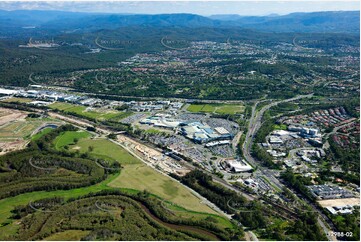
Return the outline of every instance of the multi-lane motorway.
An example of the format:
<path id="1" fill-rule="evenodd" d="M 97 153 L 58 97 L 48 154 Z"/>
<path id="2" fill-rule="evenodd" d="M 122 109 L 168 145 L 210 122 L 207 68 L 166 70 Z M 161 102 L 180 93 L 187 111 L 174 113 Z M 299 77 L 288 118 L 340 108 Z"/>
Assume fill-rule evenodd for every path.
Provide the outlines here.
<path id="1" fill-rule="evenodd" d="M 259 102 L 256 102 L 252 109 L 252 114 L 250 119 L 245 141 L 243 144 L 242 149 L 245 159 L 254 167 L 258 166 L 260 168 L 256 172 L 265 176 L 269 179 L 273 186 L 277 187 L 278 189 L 282 189 L 283 186 L 276 177 L 275 178 L 276 173 L 270 169 L 259 166 L 259 161 L 255 160 L 251 155 L 251 149 L 253 142 L 254 137 L 257 132 L 261 126 L 262 118 L 265 112 L 272 107 L 277 105 L 281 103 L 290 102 L 300 99 L 313 97 L 313 94 L 309 94 L 307 95 L 300 95 L 293 98 L 273 102 L 264 106 L 258 112 L 256 109 Z"/>
<path id="2" fill-rule="evenodd" d="M 255 172 L 255 176 L 265 176 L 273 187 L 277 187 L 278 189 L 282 189 L 283 185 L 278 179 L 276 172 L 267 168 L 261 166 L 259 162 L 251 156 L 251 148 L 253 144 L 254 137 L 257 132 L 261 126 L 262 118 L 265 112 L 272 107 L 277 105 L 281 103 L 290 102 L 300 99 L 313 97 L 313 94 L 309 94 L 307 95 L 300 95 L 293 98 L 273 102 L 264 106 L 258 112 L 256 108 L 259 103 L 260 102 L 256 102 L 252 109 L 252 115 L 249 122 L 248 130 L 245 141 L 243 144 L 242 149 L 244 157 L 253 167 L 258 167 L 259 169 Z M 324 221 L 326 221 L 329 227 L 333 228 L 332 224 L 322 212 L 312 204 L 310 204 L 315 211 L 319 214 L 318 222 L 329 240 L 333 241 L 337 240 L 333 235 L 332 237 L 330 231 L 325 224 Z"/>

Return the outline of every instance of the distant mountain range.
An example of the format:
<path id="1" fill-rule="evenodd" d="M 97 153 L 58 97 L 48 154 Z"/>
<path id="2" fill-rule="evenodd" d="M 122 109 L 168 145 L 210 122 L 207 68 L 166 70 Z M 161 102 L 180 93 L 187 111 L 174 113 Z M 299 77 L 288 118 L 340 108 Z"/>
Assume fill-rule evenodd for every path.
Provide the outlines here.
<path id="1" fill-rule="evenodd" d="M 240 27 L 249 28 L 260 31 L 269 32 L 329 32 L 339 32 L 359 33 L 360 29 L 360 11 L 337 11 L 335 12 L 323 12 L 301 13 L 293 13 L 281 16 L 277 15 L 261 16 L 250 16 L 228 15 L 216 15 L 210 16 L 211 19 L 218 20 L 227 21 L 238 24 Z"/>
<path id="2" fill-rule="evenodd" d="M 136 14 L 116 14 L 88 13 L 53 11 L 40 11 L 30 10 L 6 11 L 0 10 L 0 32 L 2 28 L 18 28 L 22 27 L 33 26 L 38 28 L 67 30 L 78 29 L 89 31 L 101 29 L 114 29 L 122 27 L 138 26 L 165 27 L 184 27 L 191 28 L 208 27 L 219 28 L 240 27 L 257 31 L 266 32 L 294 32 L 305 33 L 309 32 L 318 33 L 353 33 L 358 34 L 360 30 L 360 11 L 354 11 L 323 12 L 303 13 L 294 13 L 281 16 L 277 15 L 261 16 L 218 15 L 213 15 L 208 17 L 192 14 L 158 14 L 154 15 Z"/>

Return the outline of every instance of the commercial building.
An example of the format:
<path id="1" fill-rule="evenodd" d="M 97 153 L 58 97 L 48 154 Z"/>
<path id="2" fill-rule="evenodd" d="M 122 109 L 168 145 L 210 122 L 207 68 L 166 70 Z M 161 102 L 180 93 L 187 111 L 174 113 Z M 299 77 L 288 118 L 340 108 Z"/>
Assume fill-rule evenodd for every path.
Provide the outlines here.
<path id="1" fill-rule="evenodd" d="M 185 122 L 180 124 L 181 128 L 180 129 L 181 134 L 197 143 L 201 143 L 199 144 L 220 140 L 229 140 L 233 138 L 233 134 L 232 136 L 225 128 L 221 127 L 217 127 L 213 129 L 209 126 L 200 122 L 188 122 L 190 123 Z"/>
<path id="2" fill-rule="evenodd" d="M 349 205 L 345 205 L 347 206 L 340 206 L 326 207 L 326 208 L 330 213 L 334 215 L 341 214 L 351 214 L 353 211 L 353 206 Z"/>
<path id="3" fill-rule="evenodd" d="M 308 188 L 312 194 L 314 196 L 319 199 L 328 199 L 347 198 L 351 198 L 355 196 L 349 191 L 342 188 L 338 186 L 324 185 L 314 185 L 312 186 L 308 186 Z"/>
<path id="4" fill-rule="evenodd" d="M 238 173 L 239 172 L 248 172 L 252 171 L 253 168 L 249 165 L 246 162 L 232 159 L 228 159 L 230 160 L 225 160 L 226 167 L 230 169 L 230 171 Z"/>

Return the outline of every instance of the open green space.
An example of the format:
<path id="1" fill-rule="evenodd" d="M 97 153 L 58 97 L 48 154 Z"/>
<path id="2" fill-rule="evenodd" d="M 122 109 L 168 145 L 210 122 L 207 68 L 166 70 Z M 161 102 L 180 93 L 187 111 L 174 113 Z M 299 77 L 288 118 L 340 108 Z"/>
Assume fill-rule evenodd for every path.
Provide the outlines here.
<path id="1" fill-rule="evenodd" d="M 274 126 L 273 124 L 273 129 L 276 130 L 287 130 L 287 125 L 283 124 L 277 125 L 279 124 L 275 124 Z"/>
<path id="2" fill-rule="evenodd" d="M 160 134 L 165 132 L 158 129 L 152 128 L 148 128 L 150 129 L 146 129 L 145 132 L 145 133 L 150 134 Z"/>
<path id="3" fill-rule="evenodd" d="M 163 202 L 162 205 L 164 208 L 170 211 L 178 217 L 180 218 L 184 218 L 188 219 L 189 218 L 193 218 L 216 221 L 216 223 L 220 226 L 224 228 L 230 228 L 235 225 L 233 225 L 227 218 L 219 216 L 220 215 L 206 213 L 202 212 L 198 212 L 186 209 L 170 202 Z"/>
<path id="4" fill-rule="evenodd" d="M 53 130 L 52 128 L 46 128 L 42 130 L 31 137 L 31 140 L 35 141 L 42 137 L 42 136 L 47 134 Z"/>
<path id="5" fill-rule="evenodd" d="M 155 171 L 141 162 L 120 146 L 106 139 L 91 139 L 87 137 L 80 138 L 77 143 L 70 146 L 69 150 L 77 150 L 81 153 L 89 152 L 91 156 L 109 161 L 117 161 L 124 166 L 120 176 L 113 182 L 109 184 L 110 187 L 135 189 L 141 191 L 146 190 L 153 194 L 175 203 L 187 209 L 201 212 L 216 213 L 205 204 L 201 204 L 199 199 L 183 186 L 174 181 L 170 178 Z M 73 138 L 67 138 L 68 142 L 72 142 Z M 68 133 L 67 137 L 71 136 L 75 132 Z M 65 145 L 63 141 L 62 145 Z"/>
<path id="6" fill-rule="evenodd" d="M 192 112 L 205 112 L 209 113 L 226 114 L 235 114 L 244 112 L 245 108 L 243 105 L 237 104 L 191 104 L 187 109 L 187 111 Z"/>
<path id="7" fill-rule="evenodd" d="M 112 162 L 117 161 L 121 164 L 133 164 L 140 163 L 140 161 L 128 152 L 118 145 L 108 140 L 104 139 L 90 139 L 86 136 L 81 138 L 76 144 L 71 146 L 69 150 L 77 150 L 81 153 L 89 152 L 92 156 Z"/>
<path id="8" fill-rule="evenodd" d="M 101 120 L 111 120 L 118 121 L 122 119 L 131 115 L 133 113 L 129 112 L 109 111 L 103 111 L 99 109 L 95 109 L 89 110 L 84 106 L 67 103 L 60 102 L 56 102 L 54 103 L 49 105 L 50 108 L 72 113 L 82 116 L 86 118 Z"/>
<path id="9" fill-rule="evenodd" d="M 220 216 L 205 204 L 201 203 L 201 200 L 185 187 L 168 177 L 156 171 L 142 163 L 117 144 L 105 139 L 91 139 L 89 132 L 79 131 L 67 131 L 59 133 L 53 142 L 57 149 L 60 149 L 66 145 L 70 145 L 69 150 L 76 147 L 80 153 L 88 151 L 91 156 L 100 157 L 112 161 L 118 160 L 124 166 L 120 173 L 108 175 L 107 179 L 96 184 L 84 187 L 67 190 L 43 191 L 30 192 L 6 198 L 0 200 L 0 240 L 6 238 L 5 236 L 14 235 L 21 231 L 22 227 L 18 221 L 11 218 L 11 212 L 16 206 L 29 204 L 29 202 L 41 199 L 55 197 L 61 197 L 65 199 L 73 198 L 105 190 L 117 189 L 130 194 L 135 194 L 139 191 L 147 191 L 154 196 L 165 199 L 165 203 L 168 203 L 167 208 L 171 210 L 177 216 L 184 219 L 208 220 L 223 228 L 231 228 L 232 224 L 226 219 Z M 72 238 L 76 240 L 83 236 L 76 232 L 77 228 L 53 234 L 49 237 L 46 237 L 47 240 L 67 239 Z M 77 144 L 72 144 L 75 138 L 79 139 Z M 43 132 L 51 132 L 47 130 Z M 91 152 L 89 147 L 92 147 Z M 41 135 L 38 139 L 41 139 Z"/>
<path id="10" fill-rule="evenodd" d="M 25 103 L 29 103 L 33 101 L 32 99 L 28 98 L 12 97 L 13 98 L 9 98 L 2 101 L 5 102 L 14 102 Z"/>
<path id="11" fill-rule="evenodd" d="M 58 136 L 56 138 L 53 142 L 55 146 L 56 149 L 60 149 L 68 145 L 74 144 L 74 140 L 76 139 L 80 140 L 80 139 L 89 137 L 90 135 L 90 133 L 83 131 L 67 131 Z"/>
<path id="12" fill-rule="evenodd" d="M 134 164 L 130 165 L 126 165 L 119 176 L 111 182 L 110 181 L 109 186 L 117 188 L 130 188 L 140 190 L 146 190 L 151 193 L 161 197 L 187 209 L 194 211 L 217 214 L 217 213 L 206 205 L 201 202 L 199 198 L 198 198 L 182 185 L 168 177 L 156 171 L 144 164 Z"/>

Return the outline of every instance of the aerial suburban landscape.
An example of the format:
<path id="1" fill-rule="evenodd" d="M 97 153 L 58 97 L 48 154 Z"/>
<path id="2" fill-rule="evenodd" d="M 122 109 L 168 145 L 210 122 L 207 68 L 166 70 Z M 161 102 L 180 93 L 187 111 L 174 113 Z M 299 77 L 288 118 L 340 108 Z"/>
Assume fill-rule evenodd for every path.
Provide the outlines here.
<path id="1" fill-rule="evenodd" d="M 120 241 L 174 241 L 178 240 L 233 241 L 360 241 L 360 10 L 358 1 L 321 3 L 311 2 L 110 2 L 0 2 L 0 241 L 54 240 L 59 241 Z"/>

